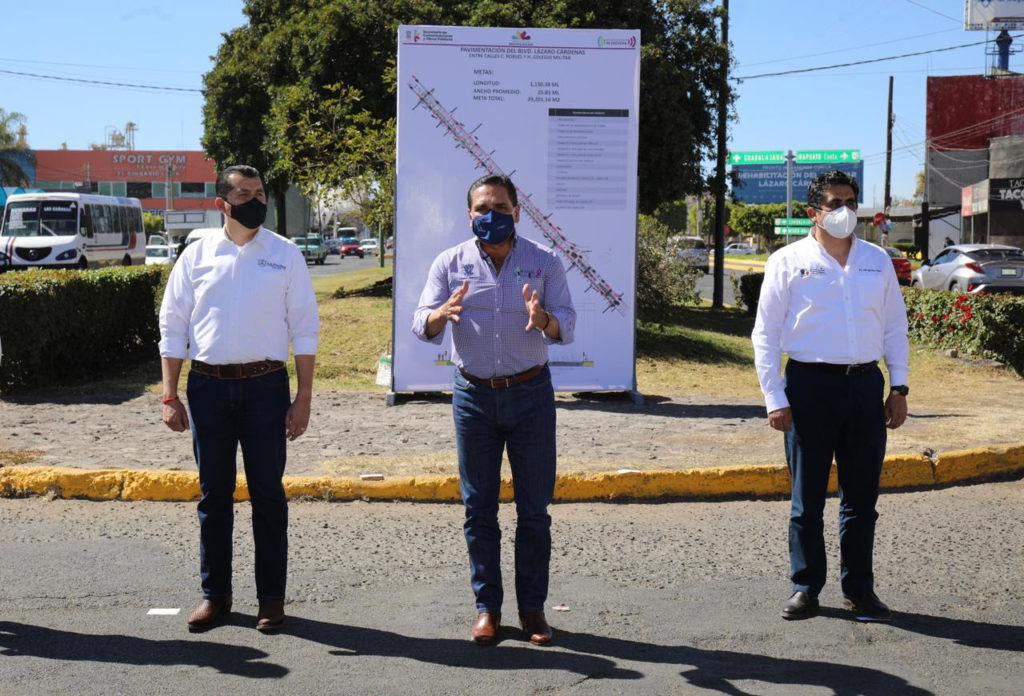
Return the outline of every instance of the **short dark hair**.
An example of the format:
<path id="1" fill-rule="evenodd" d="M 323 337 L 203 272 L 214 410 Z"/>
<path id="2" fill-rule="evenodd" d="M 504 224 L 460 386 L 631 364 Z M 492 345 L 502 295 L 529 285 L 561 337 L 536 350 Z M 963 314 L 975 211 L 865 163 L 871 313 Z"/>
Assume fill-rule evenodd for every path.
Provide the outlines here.
<path id="1" fill-rule="evenodd" d="M 234 174 L 238 174 L 244 178 L 258 178 L 262 179 L 260 172 L 254 167 L 246 165 L 232 165 L 225 168 L 219 173 L 216 184 L 216 192 L 218 197 L 226 200 L 228 194 L 232 191 L 233 187 L 229 180 L 230 176 Z"/>
<path id="2" fill-rule="evenodd" d="M 472 208 L 472 192 L 481 186 L 492 185 L 501 186 L 505 188 L 508 193 L 511 202 L 513 206 L 517 206 L 518 203 L 515 185 L 507 175 L 489 174 L 481 177 L 472 183 L 467 192 L 467 208 Z"/>
<path id="3" fill-rule="evenodd" d="M 855 178 L 841 170 L 830 170 L 819 174 L 811 181 L 807 191 L 807 205 L 812 208 L 820 210 L 824 195 L 829 187 L 842 185 L 849 186 L 853 189 L 855 197 L 859 197 L 859 186 Z"/>

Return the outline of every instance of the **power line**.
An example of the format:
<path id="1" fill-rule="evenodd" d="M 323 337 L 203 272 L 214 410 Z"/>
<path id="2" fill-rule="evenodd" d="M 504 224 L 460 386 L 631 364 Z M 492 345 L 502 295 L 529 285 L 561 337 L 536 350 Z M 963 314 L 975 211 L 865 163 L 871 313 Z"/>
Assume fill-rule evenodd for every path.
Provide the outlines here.
<path id="1" fill-rule="evenodd" d="M 193 93 L 203 93 L 200 89 L 137 84 L 66 77 L 0 69 L 0 73 L 24 77 L 53 80 L 67 82 L 89 84 L 105 86 L 120 87 L 148 90 Z"/>
<path id="2" fill-rule="evenodd" d="M 914 0 L 904 0 L 908 3 L 924 9 L 937 15 L 951 20 L 959 24 L 961 21 L 960 19 L 947 15 Z"/>
<path id="3" fill-rule="evenodd" d="M 740 67 L 747 68 L 756 66 L 802 59 L 809 58 L 816 58 L 822 56 L 838 53 L 861 50 L 876 46 L 887 45 L 893 43 L 898 43 L 942 33 L 947 33 L 954 30 L 950 29 L 905 37 L 879 42 L 867 44 L 860 44 L 856 46 L 811 54 L 807 54 L 750 63 L 742 63 Z"/>
<path id="4" fill-rule="evenodd" d="M 953 50 L 991 43 L 995 40 L 985 40 L 954 46 L 907 53 L 898 55 L 831 65 L 760 74 L 734 77 L 730 79 L 740 82 L 746 80 L 819 71 L 887 61 Z M 1019 38 L 1024 35 L 1018 35 L 1010 38 Z"/>

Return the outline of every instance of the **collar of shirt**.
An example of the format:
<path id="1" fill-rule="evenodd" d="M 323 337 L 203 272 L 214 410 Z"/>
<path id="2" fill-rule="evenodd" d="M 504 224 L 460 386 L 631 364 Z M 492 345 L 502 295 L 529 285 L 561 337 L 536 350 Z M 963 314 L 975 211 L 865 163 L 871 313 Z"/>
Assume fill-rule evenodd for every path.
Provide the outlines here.
<path id="1" fill-rule="evenodd" d="M 259 246 L 265 251 L 270 251 L 270 246 L 268 243 L 268 236 L 270 232 L 261 226 L 256 233 L 244 246 L 254 243 Z M 228 236 L 226 226 L 222 230 L 222 234 L 216 236 L 216 242 L 218 246 L 229 245 L 235 246 L 241 248 Z"/>

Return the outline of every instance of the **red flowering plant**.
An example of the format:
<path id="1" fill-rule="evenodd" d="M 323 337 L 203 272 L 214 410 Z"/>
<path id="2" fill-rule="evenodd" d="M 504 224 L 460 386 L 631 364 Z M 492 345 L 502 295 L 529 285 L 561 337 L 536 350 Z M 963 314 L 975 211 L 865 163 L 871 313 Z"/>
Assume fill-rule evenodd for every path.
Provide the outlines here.
<path id="1" fill-rule="evenodd" d="M 1024 374 L 1024 299 L 1010 295 L 964 294 L 953 292 L 920 290 L 911 288 L 903 290 L 908 316 L 909 335 L 912 340 L 930 347 L 941 349 L 955 348 L 964 353 L 998 360 L 1014 367 L 1019 373 Z"/>

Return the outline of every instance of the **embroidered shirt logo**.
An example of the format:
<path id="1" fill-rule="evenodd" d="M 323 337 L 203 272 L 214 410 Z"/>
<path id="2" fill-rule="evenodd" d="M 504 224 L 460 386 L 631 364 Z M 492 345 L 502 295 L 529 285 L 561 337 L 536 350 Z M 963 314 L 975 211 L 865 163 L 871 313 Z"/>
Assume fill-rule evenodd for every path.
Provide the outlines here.
<path id="1" fill-rule="evenodd" d="M 803 278 L 807 277 L 825 275 L 826 271 L 825 267 L 819 265 L 817 266 L 812 266 L 808 268 L 799 269 L 799 275 Z"/>
<path id="2" fill-rule="evenodd" d="M 881 269 L 875 268 L 857 268 L 858 272 L 878 273 L 882 273 Z"/>
<path id="3" fill-rule="evenodd" d="M 474 269 L 474 264 L 471 263 L 463 265 L 463 273 L 468 276 L 472 276 Z"/>
<path id="4" fill-rule="evenodd" d="M 257 265 L 261 267 L 268 267 L 272 268 L 276 270 L 284 270 L 286 269 L 285 265 L 273 262 L 266 259 L 258 259 Z"/>

